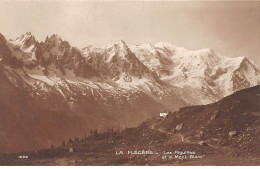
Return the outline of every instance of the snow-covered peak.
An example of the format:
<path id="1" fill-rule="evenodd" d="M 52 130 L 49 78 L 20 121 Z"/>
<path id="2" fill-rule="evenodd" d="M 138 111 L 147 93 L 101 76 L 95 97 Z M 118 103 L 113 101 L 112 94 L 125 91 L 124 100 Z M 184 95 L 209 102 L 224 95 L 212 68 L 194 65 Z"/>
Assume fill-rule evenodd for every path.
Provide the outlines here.
<path id="1" fill-rule="evenodd" d="M 22 35 L 18 38 L 15 40 L 10 40 L 10 43 L 14 45 L 15 47 L 19 47 L 22 51 L 29 53 L 30 53 L 35 50 L 36 45 L 37 41 L 36 41 L 34 36 L 29 32 L 26 33 Z"/>
<path id="2" fill-rule="evenodd" d="M 22 35 L 18 38 L 15 40 L 11 40 L 9 41 L 15 45 L 15 46 L 19 46 L 23 48 L 29 47 L 31 45 L 36 43 L 35 37 L 29 32 L 26 33 Z"/>
<path id="3" fill-rule="evenodd" d="M 32 32 L 28 32 L 24 34 L 19 37 L 18 39 L 22 39 L 23 41 L 31 39 L 35 40 L 34 36 L 30 33 Z"/>
<path id="4" fill-rule="evenodd" d="M 124 42 L 126 41 L 121 40 L 113 44 L 109 44 L 101 47 L 100 48 L 106 49 L 115 48 L 119 50 L 122 49 L 127 49 L 128 48 L 126 43 Z"/>
<path id="5" fill-rule="evenodd" d="M 108 62 L 118 62 L 120 60 L 126 60 L 127 57 L 131 57 L 131 55 L 128 47 L 124 41 L 122 40 L 116 43 L 111 45 L 107 45 L 104 49 L 105 55 L 105 60 Z"/>
<path id="6" fill-rule="evenodd" d="M 216 83 L 222 84 L 222 80 L 224 77 L 225 81 L 223 85 L 228 86 L 233 86 L 227 81 L 231 81 L 232 76 L 234 71 L 240 68 L 245 58 L 246 57 L 238 57 L 234 58 L 228 57 L 216 52 L 209 48 L 198 50 L 189 50 L 183 47 L 178 47 L 166 42 L 160 42 L 153 45 L 153 44 L 146 43 L 138 45 L 131 45 L 121 41 L 114 44 L 101 48 L 89 47 L 84 50 L 88 49 L 85 55 L 94 57 L 104 58 L 105 62 L 113 63 L 124 63 L 123 60 L 128 61 L 129 58 L 134 58 L 134 60 L 139 60 L 143 64 L 149 69 L 158 75 L 159 75 L 162 81 L 168 82 L 175 86 L 181 87 L 185 86 L 196 87 L 200 87 L 204 86 L 209 82 L 216 80 Z M 226 87 L 227 89 L 225 92 L 231 91 L 230 87 Z M 248 63 L 245 64 L 251 67 Z"/>
<path id="7" fill-rule="evenodd" d="M 103 48 L 96 47 L 92 45 L 89 45 L 85 47 L 82 49 L 82 52 L 83 56 L 88 57 L 92 54 L 90 53 L 93 53 L 95 55 L 103 53 L 105 49 Z"/>
<path id="8" fill-rule="evenodd" d="M 157 47 L 163 48 L 166 47 L 175 47 L 175 46 L 167 42 L 159 42 L 154 45 Z"/>
<path id="9" fill-rule="evenodd" d="M 137 48 L 144 50 L 152 51 L 155 50 L 155 46 L 152 44 L 148 43 L 144 43 L 144 44 L 134 46 Z"/>
<path id="10" fill-rule="evenodd" d="M 166 42 L 159 42 L 153 45 L 155 46 L 155 47 L 164 49 L 173 50 L 178 50 L 189 51 L 189 50 L 183 47 L 178 47 L 170 43 Z"/>
<path id="11" fill-rule="evenodd" d="M 143 43 L 145 44 L 137 45 L 129 45 L 130 50 L 140 59 L 142 60 L 141 58 L 145 57 L 147 59 L 152 56 L 152 57 L 156 57 L 158 53 L 158 52 L 155 46 L 151 44 L 147 43 Z"/>
<path id="12" fill-rule="evenodd" d="M 83 48 L 82 51 L 83 55 L 86 57 L 91 55 L 92 53 L 92 57 L 94 57 L 98 56 L 103 55 L 104 60 L 109 61 L 111 61 L 113 57 L 117 56 L 118 57 L 125 57 L 123 56 L 127 55 L 129 49 L 127 44 L 122 40 L 112 44 L 110 44 L 99 47 L 96 47 L 92 45 L 89 45 Z"/>

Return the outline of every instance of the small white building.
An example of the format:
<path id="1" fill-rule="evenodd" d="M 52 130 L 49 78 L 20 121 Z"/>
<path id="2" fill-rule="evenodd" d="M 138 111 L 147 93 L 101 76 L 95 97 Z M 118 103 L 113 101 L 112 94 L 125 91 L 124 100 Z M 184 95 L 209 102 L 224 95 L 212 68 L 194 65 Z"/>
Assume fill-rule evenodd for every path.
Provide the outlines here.
<path id="1" fill-rule="evenodd" d="M 165 118 L 166 118 L 169 113 L 163 113 L 165 112 L 161 113 L 160 112 L 160 117 Z"/>

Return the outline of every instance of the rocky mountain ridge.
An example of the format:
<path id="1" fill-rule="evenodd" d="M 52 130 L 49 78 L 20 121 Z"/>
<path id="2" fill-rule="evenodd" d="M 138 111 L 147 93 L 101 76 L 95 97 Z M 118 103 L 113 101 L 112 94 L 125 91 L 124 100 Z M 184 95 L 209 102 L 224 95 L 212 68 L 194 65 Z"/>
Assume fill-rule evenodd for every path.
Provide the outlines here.
<path id="1" fill-rule="evenodd" d="M 1 151 L 10 152 L 57 144 L 60 140 L 71 136 L 73 132 L 81 134 L 92 129 L 104 130 L 109 126 L 120 128 L 136 126 L 148 118 L 153 116 L 164 110 L 176 110 L 181 107 L 192 105 L 206 104 L 214 102 L 236 91 L 260 84 L 260 72 L 258 66 L 245 57 L 231 58 L 221 55 L 209 49 L 192 51 L 163 42 L 155 44 L 130 45 L 122 41 L 111 45 L 107 45 L 101 48 L 90 46 L 80 49 L 73 47 L 56 34 L 46 38 L 45 42 L 38 42 L 31 33 L 27 33 L 14 40 L 7 40 L 0 34 L 0 42 L 1 92 L 1 101 L 3 110 L 2 114 L 5 118 L 5 122 L 1 123 L 4 138 L 1 144 L 3 148 L 13 135 L 18 135 L 14 127 L 21 126 L 21 133 L 27 133 L 37 125 L 30 120 L 37 119 L 43 131 L 47 133 L 52 129 L 59 128 L 69 130 L 68 134 L 64 134 L 57 139 L 54 133 L 50 136 L 38 136 L 43 140 L 50 140 L 45 142 L 33 141 L 35 145 L 31 146 L 32 141 L 27 142 L 16 138 L 17 141 Z M 63 114 L 66 122 L 57 127 L 57 122 Z M 82 119 L 73 127 L 67 127 L 66 123 L 74 123 L 74 119 Z M 37 129 L 33 133 L 27 134 L 29 138 L 35 138 Z M 11 100 L 15 101 L 17 108 L 13 109 Z M 52 122 L 49 126 L 45 125 L 50 118 Z M 25 142 L 21 149 L 19 142 Z M 6 128 L 10 132 L 14 134 L 8 134 Z M 16 101 L 22 99 L 22 102 Z"/>

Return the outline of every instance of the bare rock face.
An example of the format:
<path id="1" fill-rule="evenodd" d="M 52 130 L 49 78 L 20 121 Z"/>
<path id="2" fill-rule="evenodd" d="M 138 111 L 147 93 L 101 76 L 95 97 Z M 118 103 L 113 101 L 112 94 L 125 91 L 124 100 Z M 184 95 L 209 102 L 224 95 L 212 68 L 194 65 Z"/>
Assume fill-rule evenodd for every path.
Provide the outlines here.
<path id="1" fill-rule="evenodd" d="M 215 111 L 211 117 L 211 121 L 212 120 L 216 119 L 218 115 L 218 111 Z"/>
<path id="2" fill-rule="evenodd" d="M 199 132 L 200 136 L 205 136 L 205 133 L 202 131 Z"/>
<path id="3" fill-rule="evenodd" d="M 208 144 L 204 141 L 200 141 L 199 144 L 201 146 L 206 146 Z"/>
<path id="4" fill-rule="evenodd" d="M 183 123 L 181 123 L 177 125 L 175 129 L 178 131 L 180 131 L 182 129 L 183 125 Z"/>
<path id="5" fill-rule="evenodd" d="M 74 151 L 72 147 L 70 147 L 69 150 L 70 153 L 74 153 L 72 152 Z"/>
<path id="6" fill-rule="evenodd" d="M 230 133 L 229 131 L 229 136 L 232 137 L 236 136 L 237 135 L 237 131 L 231 131 Z"/>

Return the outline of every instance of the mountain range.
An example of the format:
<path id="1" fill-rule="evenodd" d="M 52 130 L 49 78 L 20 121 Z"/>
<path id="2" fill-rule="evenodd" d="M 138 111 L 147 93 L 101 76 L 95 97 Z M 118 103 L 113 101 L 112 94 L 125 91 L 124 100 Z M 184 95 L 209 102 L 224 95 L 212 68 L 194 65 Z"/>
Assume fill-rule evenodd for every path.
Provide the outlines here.
<path id="1" fill-rule="evenodd" d="M 72 46 L 56 34 L 46 38 L 44 42 L 38 42 L 31 33 L 27 33 L 14 40 L 6 40 L 4 36 L 0 34 L 0 130 L 0 153 L 9 153 L 27 150 L 32 150 L 59 144 L 64 140 L 77 135 L 82 135 L 86 132 L 96 129 L 100 132 L 108 127 L 120 128 L 137 126 L 147 119 L 163 111 L 176 110 L 185 106 L 207 104 L 215 102 L 239 90 L 255 86 L 260 84 L 260 71 L 257 65 L 245 57 L 239 57 L 233 58 L 222 55 L 210 49 L 205 49 L 193 51 L 164 42 L 153 44 L 131 45 L 121 41 L 117 43 L 100 47 L 88 46 L 81 49 Z"/>

